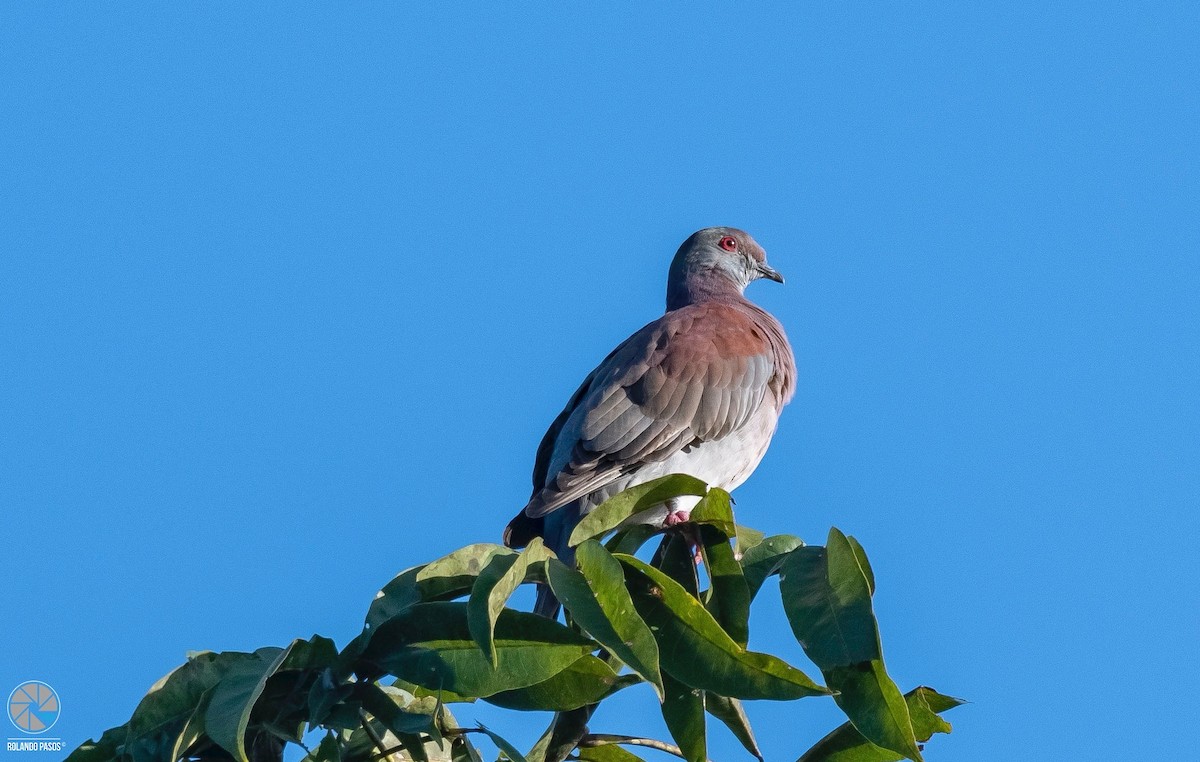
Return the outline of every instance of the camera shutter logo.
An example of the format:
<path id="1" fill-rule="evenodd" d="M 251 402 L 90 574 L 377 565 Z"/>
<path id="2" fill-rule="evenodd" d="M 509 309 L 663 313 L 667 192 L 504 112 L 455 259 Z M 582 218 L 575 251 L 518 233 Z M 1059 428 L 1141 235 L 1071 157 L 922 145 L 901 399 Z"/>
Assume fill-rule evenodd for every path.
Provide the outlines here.
<path id="1" fill-rule="evenodd" d="M 60 702 L 57 694 L 52 687 L 42 681 L 27 681 L 18 686 L 9 697 L 8 712 L 10 719 L 17 728 L 27 733 L 37 734 L 49 730 L 58 719 L 60 712 Z"/>

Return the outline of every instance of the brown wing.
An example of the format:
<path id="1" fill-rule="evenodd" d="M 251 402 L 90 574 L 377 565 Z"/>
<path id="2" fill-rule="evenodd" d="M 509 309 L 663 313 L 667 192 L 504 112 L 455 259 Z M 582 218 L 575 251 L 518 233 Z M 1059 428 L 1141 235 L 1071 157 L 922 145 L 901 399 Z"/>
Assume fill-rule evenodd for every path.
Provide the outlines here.
<path id="1" fill-rule="evenodd" d="M 539 466 L 545 464 L 543 487 L 536 491 L 523 512 L 533 520 L 598 489 L 645 463 L 663 460 L 691 444 L 723 437 L 743 426 L 763 400 L 777 371 L 774 350 L 755 313 L 741 305 L 709 302 L 674 310 L 634 334 L 597 368 L 556 421 L 539 449 Z M 553 432 L 553 445 L 546 446 Z"/>

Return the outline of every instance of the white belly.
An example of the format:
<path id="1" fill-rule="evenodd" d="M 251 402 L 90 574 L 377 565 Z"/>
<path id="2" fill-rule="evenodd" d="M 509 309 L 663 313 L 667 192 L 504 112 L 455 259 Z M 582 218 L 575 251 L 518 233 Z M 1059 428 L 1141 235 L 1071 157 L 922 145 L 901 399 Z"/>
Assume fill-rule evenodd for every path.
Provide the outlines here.
<path id="1" fill-rule="evenodd" d="M 581 513 L 587 513 L 606 499 L 628 488 L 669 474 L 682 473 L 696 477 L 710 486 L 732 491 L 748 479 L 764 456 L 774 432 L 777 416 L 768 402 L 762 405 L 745 425 L 722 439 L 701 443 L 686 451 L 682 450 L 657 463 L 646 463 L 635 472 L 592 494 L 582 502 Z M 684 496 L 660 505 L 637 516 L 631 523 L 661 523 L 669 512 L 690 511 L 702 499 L 695 496 Z"/>

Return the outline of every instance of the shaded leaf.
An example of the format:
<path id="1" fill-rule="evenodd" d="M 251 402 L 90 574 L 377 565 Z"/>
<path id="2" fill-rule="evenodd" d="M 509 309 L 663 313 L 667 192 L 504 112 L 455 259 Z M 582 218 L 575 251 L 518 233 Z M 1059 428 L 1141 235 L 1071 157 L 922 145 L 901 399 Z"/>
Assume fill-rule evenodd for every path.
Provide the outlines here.
<path id="1" fill-rule="evenodd" d="M 848 721 L 823 738 L 801 757 L 797 762 L 897 762 L 905 757 L 901 754 L 871 743 Z M 916 739 L 922 743 L 928 741 L 934 733 L 949 733 L 952 727 L 937 715 L 964 703 L 960 700 L 942 695 L 926 687 L 920 687 L 904 695 L 912 720 Z"/>
<path id="2" fill-rule="evenodd" d="M 828 693 L 800 671 L 774 656 L 745 650 L 736 644 L 702 605 L 679 584 L 662 572 L 631 556 L 617 555 L 618 560 L 625 566 L 627 583 L 639 613 L 650 626 L 659 644 L 661 665 L 664 671 L 689 686 L 736 698 L 786 700 Z"/>
<path id="3" fill-rule="evenodd" d="M 544 681 L 525 688 L 500 692 L 484 698 L 488 702 L 504 708 L 517 710 L 568 711 L 599 702 L 616 690 L 641 681 L 637 676 L 620 676 L 602 660 L 588 653 L 568 667 Z"/>
<path id="4" fill-rule="evenodd" d="M 656 526 L 648 524 L 635 524 L 617 532 L 605 542 L 605 548 L 612 553 L 618 552 L 633 555 L 651 538 L 663 530 Z"/>
<path id="5" fill-rule="evenodd" d="M 803 547 L 792 552 L 781 570 L 781 590 L 786 614 L 796 637 L 809 657 L 821 670 L 830 688 L 836 691 L 835 700 L 858 730 L 873 743 L 914 760 L 921 760 L 908 710 L 902 695 L 884 668 L 877 626 L 871 602 L 870 585 L 853 546 L 837 528 L 830 530 L 827 547 Z"/>
<path id="6" fill-rule="evenodd" d="M 761 761 L 763 757 L 755 738 L 748 718 L 739 700 L 725 697 L 710 692 L 705 694 L 705 700 L 704 704 L 706 711 L 721 721 L 742 744 L 746 750 Z"/>
<path id="7" fill-rule="evenodd" d="M 659 569 L 682 586 L 694 598 L 699 599 L 699 584 L 696 565 L 691 544 L 680 529 L 674 529 L 665 534 L 651 561 L 652 566 Z"/>
<path id="8" fill-rule="evenodd" d="M 574 621 L 618 658 L 653 686 L 661 701 L 662 691 L 658 646 L 648 626 L 637 613 L 625 584 L 624 574 L 620 563 L 596 541 L 590 540 L 581 544 L 575 553 L 579 571 L 572 570 L 558 561 L 549 562 L 547 572 L 553 592 L 570 613 Z"/>
<path id="9" fill-rule="evenodd" d="M 709 577 L 710 586 L 704 601 L 706 607 L 718 622 L 739 646 L 745 647 L 749 638 L 748 620 L 751 600 L 747 584 L 728 537 L 714 525 L 699 525 L 698 529 L 700 537 L 700 548 Z"/>
<path id="10" fill-rule="evenodd" d="M 483 725 L 479 723 L 478 728 L 491 739 L 496 746 L 511 762 L 528 762 L 525 757 L 509 742 Z"/>
<path id="11" fill-rule="evenodd" d="M 671 735 L 688 762 L 706 762 L 707 758 L 706 730 L 703 691 L 692 688 L 668 675 L 664 675 L 665 694 L 661 708 L 664 720 Z"/>
<path id="12" fill-rule="evenodd" d="M 350 696 L 357 685 L 341 681 L 337 678 L 333 669 L 325 669 L 318 676 L 310 688 L 307 700 L 308 706 L 308 720 L 314 724 L 323 724 L 329 716 L 333 707 Z"/>
<path id="13" fill-rule="evenodd" d="M 368 712 L 386 728 L 397 735 L 412 734 L 423 732 L 434 733 L 434 714 L 437 708 L 437 702 L 430 699 L 419 699 L 407 692 L 393 686 L 382 686 L 375 683 L 365 683 L 360 686 L 356 692 L 364 710 Z"/>
<path id="14" fill-rule="evenodd" d="M 240 663 L 256 661 L 258 657 L 253 653 L 231 652 L 224 653 L 199 652 L 190 654 L 187 662 L 158 680 L 139 703 L 127 725 L 127 734 L 123 739 L 124 753 L 135 760 L 163 757 L 172 749 L 206 693 L 216 686 L 232 667 Z"/>
<path id="15" fill-rule="evenodd" d="M 631 487 L 607 500 L 583 517 L 570 536 L 569 545 L 575 546 L 588 539 L 597 538 L 616 528 L 632 516 L 655 507 L 672 498 L 688 495 L 704 496 L 708 488 L 705 483 L 694 477 L 683 474 L 673 474 Z"/>
<path id="16" fill-rule="evenodd" d="M 596 708 L 590 705 L 577 709 L 557 714 L 550 727 L 527 757 L 534 762 L 562 762 L 576 749 L 579 743 L 588 732 L 587 724 Z"/>
<path id="17" fill-rule="evenodd" d="M 258 649 L 255 653 L 256 659 L 239 662 L 233 666 L 214 689 L 205 718 L 205 730 L 210 738 L 241 762 L 249 762 L 245 747 L 246 734 L 252 710 L 268 679 L 284 662 L 290 650 L 290 649 L 268 648 Z"/>
<path id="18" fill-rule="evenodd" d="M 342 762 L 341 745 L 336 735 L 332 732 L 328 732 L 315 749 L 304 758 L 301 762 Z"/>
<path id="19" fill-rule="evenodd" d="M 431 690 L 443 689 L 466 696 L 484 697 L 503 691 L 527 687 L 544 681 L 596 648 L 596 644 L 555 621 L 533 614 L 504 609 L 497 620 L 494 641 L 498 659 L 496 666 L 480 651 L 470 634 L 465 603 L 456 602 L 420 603 L 379 627 L 363 658 L 378 665 L 397 677 Z"/>
<path id="20" fill-rule="evenodd" d="M 797 548 L 805 546 L 800 538 L 789 535 L 776 535 L 767 538 L 747 550 L 743 555 L 740 561 L 751 599 L 755 597 L 768 577 L 777 573 L 789 554 Z"/>
<path id="21" fill-rule="evenodd" d="M 105 731 L 98 740 L 89 739 L 80 745 L 66 758 L 66 762 L 110 762 L 119 758 L 119 750 L 127 734 L 127 727 L 123 725 Z"/>
<path id="22" fill-rule="evenodd" d="M 178 734 L 172 746 L 170 760 L 177 760 L 182 758 L 189 749 L 205 735 L 205 722 L 204 718 L 213 690 L 211 689 L 204 693 L 194 710 Z"/>

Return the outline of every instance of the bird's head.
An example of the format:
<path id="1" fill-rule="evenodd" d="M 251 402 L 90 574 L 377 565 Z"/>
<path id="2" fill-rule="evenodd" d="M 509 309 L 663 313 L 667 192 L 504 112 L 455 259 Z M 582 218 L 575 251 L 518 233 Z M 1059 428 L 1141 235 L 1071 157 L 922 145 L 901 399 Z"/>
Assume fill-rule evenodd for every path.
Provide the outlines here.
<path id="1" fill-rule="evenodd" d="M 670 268 L 667 292 L 668 310 L 718 295 L 733 293 L 741 294 L 747 285 L 763 277 L 783 284 L 783 276 L 767 264 L 765 251 L 750 235 L 739 229 L 727 227 L 713 227 L 700 230 L 690 236 L 677 251 Z"/>

